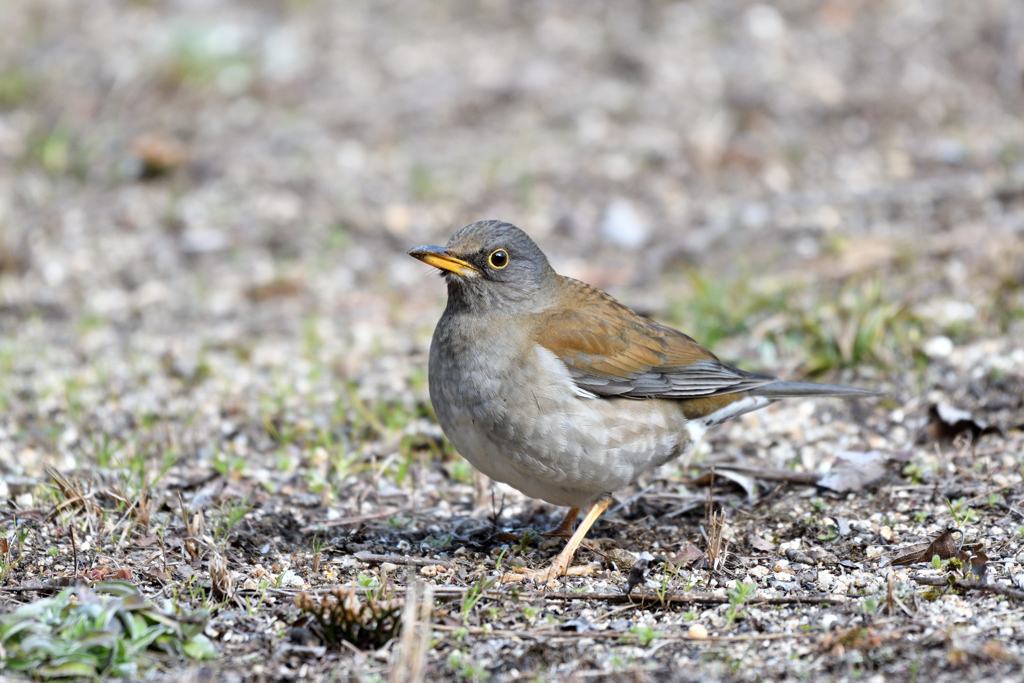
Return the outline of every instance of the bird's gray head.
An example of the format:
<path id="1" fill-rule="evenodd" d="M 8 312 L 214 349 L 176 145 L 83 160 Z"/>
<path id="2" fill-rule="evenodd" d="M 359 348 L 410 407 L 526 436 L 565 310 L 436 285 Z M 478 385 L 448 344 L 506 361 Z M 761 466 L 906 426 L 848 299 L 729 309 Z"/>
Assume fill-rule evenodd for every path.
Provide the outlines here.
<path id="1" fill-rule="evenodd" d="M 458 310 L 495 313 L 521 311 L 525 301 L 532 307 L 557 285 L 557 277 L 544 254 L 527 234 L 511 224 L 493 220 L 471 223 L 455 233 L 445 247 L 423 246 L 410 250 L 410 255 L 441 270 L 448 284 L 449 307 Z"/>

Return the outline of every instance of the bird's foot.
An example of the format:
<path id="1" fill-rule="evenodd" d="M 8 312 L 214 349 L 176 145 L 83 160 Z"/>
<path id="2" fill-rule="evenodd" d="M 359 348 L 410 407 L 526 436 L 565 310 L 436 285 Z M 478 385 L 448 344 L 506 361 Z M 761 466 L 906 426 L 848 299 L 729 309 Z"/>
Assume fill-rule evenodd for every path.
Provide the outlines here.
<path id="1" fill-rule="evenodd" d="M 551 566 L 536 570 L 524 568 L 513 568 L 513 572 L 505 574 L 500 581 L 506 583 L 528 581 L 532 581 L 538 584 L 548 584 L 556 581 L 560 576 L 586 576 L 594 573 L 594 568 L 588 565 L 578 565 L 570 567 L 561 566 L 557 561 Z"/>
<path id="2" fill-rule="evenodd" d="M 586 565 L 573 567 L 569 566 L 577 549 L 581 543 L 585 535 L 596 519 L 608 506 L 610 499 L 606 498 L 593 505 L 581 525 L 572 536 L 564 549 L 555 559 L 550 567 L 539 570 L 514 569 L 512 574 L 507 574 L 501 579 L 502 583 L 516 581 L 531 580 L 537 583 L 552 585 L 559 576 L 583 576 L 593 573 L 593 569 Z M 559 527 L 570 526 L 579 510 L 574 508 Z"/>

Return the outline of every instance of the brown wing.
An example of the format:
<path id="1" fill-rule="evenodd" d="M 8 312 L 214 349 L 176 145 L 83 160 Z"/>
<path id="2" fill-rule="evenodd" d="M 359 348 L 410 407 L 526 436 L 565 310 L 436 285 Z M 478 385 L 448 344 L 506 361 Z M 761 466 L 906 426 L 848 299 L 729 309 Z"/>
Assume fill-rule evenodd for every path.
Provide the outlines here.
<path id="1" fill-rule="evenodd" d="M 676 330 L 658 324 L 633 312 L 600 290 L 566 277 L 565 286 L 571 289 L 566 299 L 574 303 L 573 307 L 551 313 L 536 330 L 535 341 L 564 361 L 578 387 L 597 395 L 639 398 L 690 398 L 742 392 L 775 380 L 771 377 L 749 373 L 724 364 L 690 337 Z"/>

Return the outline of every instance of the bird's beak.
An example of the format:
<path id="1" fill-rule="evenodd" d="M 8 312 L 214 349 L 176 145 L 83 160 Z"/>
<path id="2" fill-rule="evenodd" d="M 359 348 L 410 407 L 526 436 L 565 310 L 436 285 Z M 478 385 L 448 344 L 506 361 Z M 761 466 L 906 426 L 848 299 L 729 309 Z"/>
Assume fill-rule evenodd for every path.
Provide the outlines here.
<path id="1" fill-rule="evenodd" d="M 480 271 L 471 263 L 447 254 L 444 248 L 436 246 L 421 246 L 410 250 L 408 254 L 434 267 L 443 270 L 453 272 L 464 277 L 474 277 L 480 275 Z"/>

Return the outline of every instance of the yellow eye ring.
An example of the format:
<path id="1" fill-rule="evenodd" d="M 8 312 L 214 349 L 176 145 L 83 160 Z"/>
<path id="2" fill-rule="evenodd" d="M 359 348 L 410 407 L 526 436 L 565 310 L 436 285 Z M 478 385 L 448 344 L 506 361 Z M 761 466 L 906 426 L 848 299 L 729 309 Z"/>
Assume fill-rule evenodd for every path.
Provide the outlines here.
<path id="1" fill-rule="evenodd" d="M 507 252 L 503 249 L 498 249 L 491 253 L 488 259 L 490 266 L 496 269 L 503 269 L 509 264 L 509 258 Z"/>

